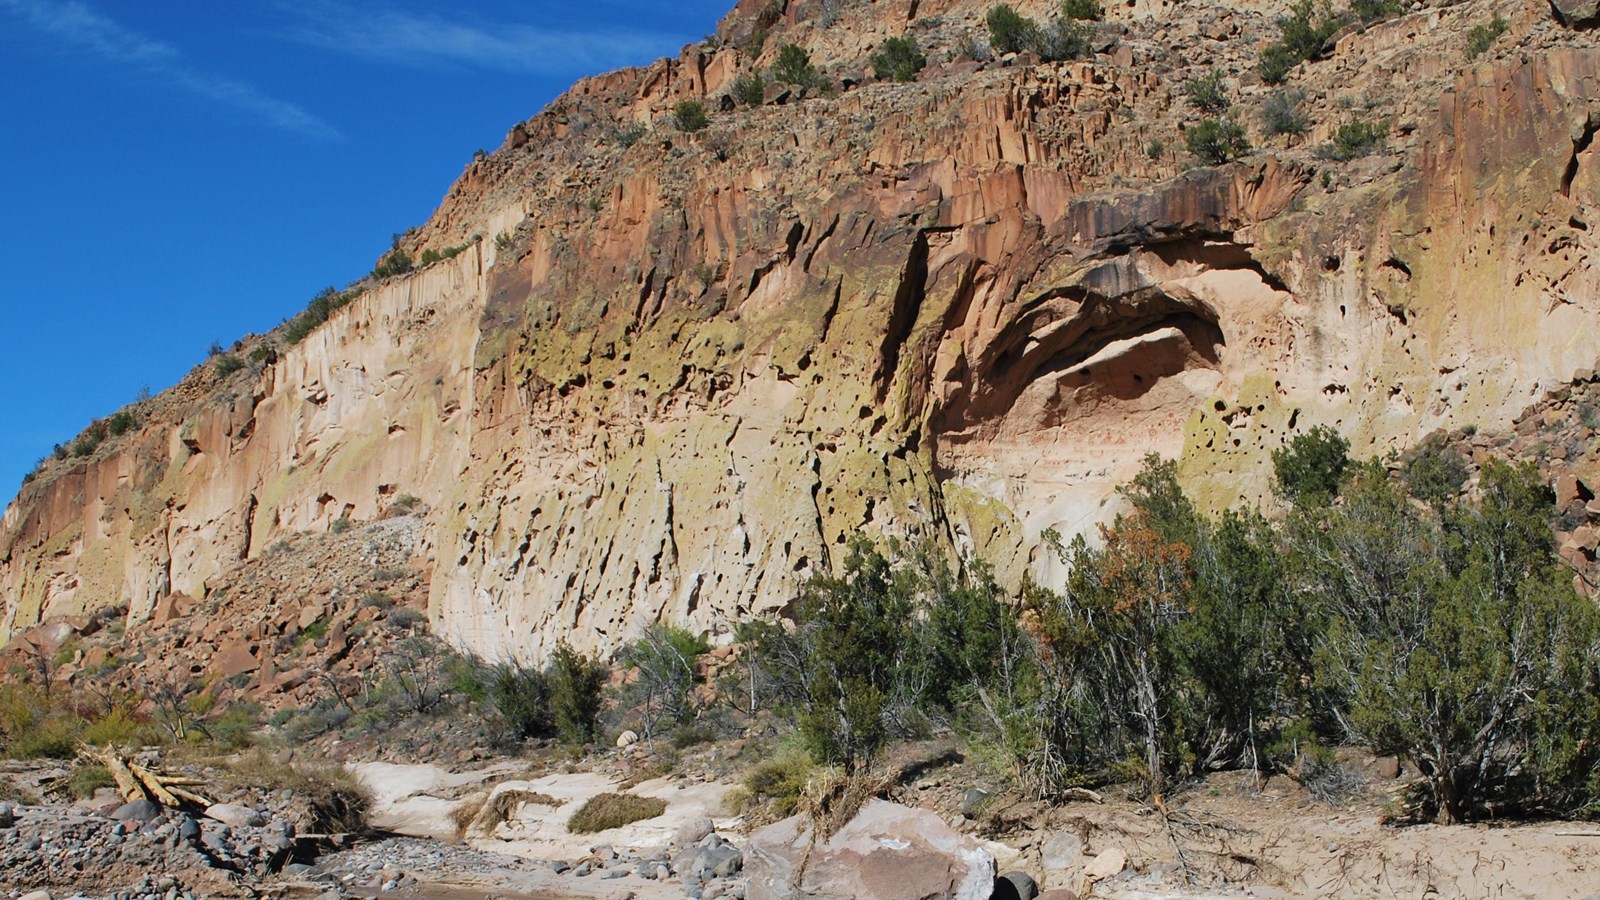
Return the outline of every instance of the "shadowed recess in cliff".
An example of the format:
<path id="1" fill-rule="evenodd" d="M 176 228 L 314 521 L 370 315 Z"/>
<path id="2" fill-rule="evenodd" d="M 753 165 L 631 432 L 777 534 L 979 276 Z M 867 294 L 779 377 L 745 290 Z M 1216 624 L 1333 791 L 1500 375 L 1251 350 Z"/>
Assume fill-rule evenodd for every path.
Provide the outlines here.
<path id="1" fill-rule="evenodd" d="M 1181 288 L 1167 289 L 1151 283 L 1124 260 L 1089 270 L 1078 284 L 1051 288 L 1015 305 L 1015 313 L 993 338 L 968 347 L 963 374 L 932 417 L 933 431 L 954 442 L 1000 432 L 1032 432 L 1068 425 L 1081 409 L 1092 408 L 1105 401 L 1136 401 L 1163 379 L 1196 368 L 1217 369 L 1226 339 L 1210 304 Z M 1192 252 L 1179 247 L 1162 248 L 1167 267 Z"/>
<path id="2" fill-rule="evenodd" d="M 1074 406 L 1091 405 L 1105 399 L 1132 401 L 1145 394 L 1162 379 L 1196 366 L 1216 367 L 1225 338 L 1208 310 L 1187 305 L 1152 288 L 1116 299 L 1082 294 L 1079 298 L 1061 297 L 1076 307 L 1062 320 L 1045 313 L 1018 321 L 994 358 L 977 363 L 965 388 L 940 410 L 934 421 L 934 430 L 947 437 L 984 430 L 983 426 L 1021 411 L 1029 421 L 1012 423 L 1031 431 L 1064 425 L 1074 417 Z"/>

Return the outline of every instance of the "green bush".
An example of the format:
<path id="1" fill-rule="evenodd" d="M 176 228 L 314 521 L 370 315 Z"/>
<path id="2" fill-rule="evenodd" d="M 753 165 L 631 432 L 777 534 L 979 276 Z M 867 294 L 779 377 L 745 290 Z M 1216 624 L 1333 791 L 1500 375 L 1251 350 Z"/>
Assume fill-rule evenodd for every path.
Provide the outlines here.
<path id="1" fill-rule="evenodd" d="M 1437 517 L 1412 502 L 1379 465 L 1364 465 L 1338 506 L 1307 511 L 1300 558 L 1321 615 L 1314 679 L 1329 686 L 1352 738 L 1376 751 L 1409 758 L 1426 779 L 1420 814 L 1446 822 L 1519 813 L 1570 815 L 1595 812 L 1600 776 L 1600 747 L 1588 738 L 1600 724 L 1600 674 L 1593 663 L 1600 648 L 1600 611 L 1576 594 L 1554 558 L 1548 519 L 1554 501 L 1535 467 L 1488 460 L 1475 497 L 1450 502 Z"/>
<path id="2" fill-rule="evenodd" d="M 1347 23 L 1344 16 L 1334 14 L 1326 0 L 1318 7 L 1313 0 L 1300 0 L 1290 9 L 1290 14 L 1277 20 L 1281 39 L 1261 50 L 1258 69 L 1264 81 L 1269 84 L 1281 83 L 1296 64 L 1321 58 L 1330 40 Z"/>
<path id="3" fill-rule="evenodd" d="M 1389 124 L 1357 118 L 1340 124 L 1334 132 L 1332 142 L 1323 148 L 1322 154 L 1327 158 L 1339 161 L 1347 161 L 1369 155 L 1383 149 Z"/>
<path id="4" fill-rule="evenodd" d="M 1470 61 L 1485 52 L 1509 29 L 1509 23 L 1498 14 L 1487 24 L 1477 24 L 1469 31 L 1467 41 L 1466 58 Z"/>
<path id="5" fill-rule="evenodd" d="M 1017 52 L 1032 48 L 1037 40 L 1038 25 L 1030 19 L 1021 15 L 1008 4 L 1002 3 L 989 8 L 985 19 L 989 32 L 989 43 L 994 52 L 1002 54 Z"/>
<path id="6" fill-rule="evenodd" d="M 1290 14 L 1278 20 L 1281 44 L 1301 60 L 1317 59 L 1327 48 L 1328 42 L 1347 23 L 1344 15 L 1334 14 L 1326 0 L 1317 8 L 1312 0 L 1299 0 L 1291 9 Z"/>
<path id="7" fill-rule="evenodd" d="M 793 812 L 816 771 L 816 765 L 804 750 L 780 747 L 777 753 L 765 757 L 748 771 L 743 780 L 743 786 L 753 798 L 770 803 L 777 816 L 786 816 Z"/>
<path id="8" fill-rule="evenodd" d="M 574 650 L 564 640 L 557 644 L 545 669 L 545 677 L 549 688 L 553 718 L 560 740 L 570 745 L 581 746 L 592 742 L 596 738 L 598 718 L 603 702 L 602 692 L 607 679 L 607 670 L 603 664 Z"/>
<path id="9" fill-rule="evenodd" d="M 765 80 L 759 71 L 738 76 L 734 81 L 732 87 L 732 94 L 736 100 L 748 106 L 760 106 L 764 102 L 766 85 Z"/>
<path id="10" fill-rule="evenodd" d="M 1470 474 L 1466 461 L 1460 454 L 1444 445 L 1441 441 L 1430 441 L 1417 449 L 1404 466 L 1402 473 L 1412 496 L 1440 507 L 1457 497 Z"/>
<path id="11" fill-rule="evenodd" d="M 1000 4 L 990 8 L 986 15 L 991 47 L 998 53 L 1032 51 L 1045 61 L 1058 61 L 1086 57 L 1090 51 L 1090 32 L 1083 24 L 1072 17 L 1063 16 L 1044 26 L 1018 13 L 1008 4 Z"/>
<path id="12" fill-rule="evenodd" d="M 81 435 L 72 443 L 71 454 L 76 457 L 86 457 L 93 453 L 106 439 L 109 433 L 109 424 L 104 420 L 96 420 L 89 425 Z"/>
<path id="13" fill-rule="evenodd" d="M 402 631 L 407 631 L 420 624 L 425 624 L 427 620 L 426 614 L 419 610 L 409 607 L 397 607 L 388 613 L 387 622 L 391 628 Z"/>
<path id="14" fill-rule="evenodd" d="M 1403 10 L 1402 0 L 1351 0 L 1351 9 L 1363 23 L 1371 23 L 1381 19 L 1400 14 Z"/>
<path id="15" fill-rule="evenodd" d="M 1072 569 L 1065 591 L 1038 606 L 1041 638 L 1053 663 L 1049 684 L 1065 676 L 1075 689 L 1045 708 L 1058 710 L 1048 718 L 1051 743 L 1079 772 L 1139 780 L 1149 795 L 1160 798 L 1176 775 L 1191 768 L 1179 721 L 1184 715 L 1185 692 L 1178 635 L 1192 603 L 1195 577 L 1192 546 L 1162 534 L 1146 513 L 1137 512 L 1102 530 L 1100 547 L 1092 547 L 1079 535 L 1066 552 Z"/>
<path id="16" fill-rule="evenodd" d="M 381 279 L 403 275 L 412 271 L 415 267 L 413 259 L 409 253 L 399 246 L 397 239 L 390 251 L 383 256 L 373 270 L 372 275 L 376 278 Z"/>
<path id="17" fill-rule="evenodd" d="M 640 637 L 625 647 L 619 655 L 620 663 L 634 674 L 623 694 L 623 704 L 637 711 L 644 737 L 651 740 L 662 725 L 670 727 L 684 722 L 695 712 L 690 696 L 698 681 L 697 660 L 710 649 L 701 639 L 683 628 L 658 622 L 648 627 Z"/>
<path id="18" fill-rule="evenodd" d="M 1090 31 L 1079 22 L 1068 19 L 1057 19 L 1047 27 L 1038 31 L 1034 49 L 1043 61 L 1060 61 L 1084 58 L 1090 55 Z"/>
<path id="19" fill-rule="evenodd" d="M 908 82 L 915 80 L 916 76 L 926 65 L 927 60 L 914 37 L 892 37 L 886 40 L 882 48 L 872 56 L 870 61 L 876 76 L 880 79 Z"/>
<path id="20" fill-rule="evenodd" d="M 131 747 L 149 743 L 156 743 L 158 738 L 150 724 L 140 720 L 127 705 L 118 705 L 83 727 L 81 738 L 83 742 L 95 747 L 110 745 L 121 747 Z"/>
<path id="21" fill-rule="evenodd" d="M 347 305 L 359 295 L 360 291 L 354 289 L 342 292 L 330 286 L 317 293 L 304 311 L 284 326 L 284 339 L 291 345 L 297 344 L 318 327 L 330 318 L 333 312 Z"/>
<path id="22" fill-rule="evenodd" d="M 74 714 L 63 710 L 53 710 L 29 728 L 9 737 L 7 751 L 10 756 L 20 759 L 37 759 L 41 758 L 70 759 L 75 756 L 83 727 L 83 721 Z"/>
<path id="23" fill-rule="evenodd" d="M 685 99 L 677 103 L 673 108 L 672 117 L 675 127 L 680 131 L 687 133 L 697 132 L 709 126 L 709 117 L 703 102 L 697 99 Z"/>
<path id="24" fill-rule="evenodd" d="M 554 714 L 551 705 L 549 681 L 543 672 L 516 662 L 495 664 L 480 676 L 486 698 L 498 715 L 501 728 L 513 739 L 552 736 L 555 732 Z"/>
<path id="25" fill-rule="evenodd" d="M 1326 747 L 1354 741 L 1376 753 L 1403 755 L 1424 775 L 1416 813 L 1448 822 L 1496 815 L 1600 815 L 1600 633 L 1600 610 L 1576 594 L 1552 553 L 1551 496 L 1535 468 L 1488 461 L 1472 495 L 1439 490 L 1430 505 L 1416 502 L 1440 483 L 1458 487 L 1463 472 L 1437 452 L 1441 478 L 1413 459 L 1404 478 L 1393 478 L 1380 462 L 1348 460 L 1348 443 L 1328 428 L 1303 433 L 1274 456 L 1281 491 L 1299 502 L 1278 522 L 1249 509 L 1202 515 L 1178 485 L 1176 464 L 1152 458 L 1121 494 L 1130 507 L 1091 544 L 1080 536 L 1066 548 L 1049 532 L 1045 538 L 1071 565 L 1062 591 L 1027 586 L 1020 613 L 980 563 L 954 568 L 925 546 L 890 560 L 858 540 L 839 578 L 815 577 L 801 591 L 793 628 L 754 622 L 738 630 L 750 692 L 794 707 L 810 758 L 780 754 L 751 769 L 743 788 L 785 812 L 807 788 L 814 761 L 862 769 L 885 740 L 919 715 L 942 718 L 964 735 L 974 759 L 1004 758 L 1025 787 L 1046 796 L 1073 785 L 1133 780 L 1156 799 L 1198 773 L 1240 766 L 1291 774 L 1315 795 L 1338 800 L 1350 783 Z"/>
<path id="26" fill-rule="evenodd" d="M 1287 445 L 1271 452 L 1278 494 L 1298 505 L 1325 503 L 1337 494 L 1348 463 L 1349 442 L 1335 430 L 1326 426 L 1316 426 L 1309 431 L 1295 436 Z"/>
<path id="27" fill-rule="evenodd" d="M 220 355 L 214 358 L 213 367 L 218 376 L 226 377 L 247 367 L 246 362 L 236 355 L 231 353 Z"/>
<path id="28" fill-rule="evenodd" d="M 1288 135 L 1297 136 L 1303 134 L 1308 130 L 1309 124 L 1301 108 L 1304 100 L 1304 94 L 1298 90 L 1278 90 L 1265 99 L 1261 114 L 1262 129 L 1268 136 Z"/>
<path id="29" fill-rule="evenodd" d="M 1283 83 L 1295 66 L 1303 62 L 1285 47 L 1280 44 L 1273 44 L 1261 50 L 1258 61 L 1258 71 L 1264 83 L 1271 85 Z"/>
<path id="30" fill-rule="evenodd" d="M 133 429 L 137 423 L 136 417 L 130 410 L 124 409 L 117 412 L 107 419 L 107 428 L 110 435 L 119 436 Z"/>
<path id="31" fill-rule="evenodd" d="M 1104 14 L 1099 0 L 1062 0 L 1061 7 L 1061 15 L 1065 18 L 1074 20 L 1095 21 L 1101 20 Z"/>
<path id="32" fill-rule="evenodd" d="M 1221 165 L 1248 154 L 1251 149 L 1243 127 L 1232 119 L 1207 119 L 1185 131 L 1185 141 L 1188 151 L 1203 165 Z"/>
<path id="33" fill-rule="evenodd" d="M 1230 107 L 1231 103 L 1223 73 L 1220 69 L 1214 69 L 1206 75 L 1186 81 L 1183 86 L 1183 93 L 1190 104 L 1202 112 L 1213 115 L 1220 115 Z"/>
<path id="34" fill-rule="evenodd" d="M 810 633 L 803 665 L 807 683 L 806 705 L 800 716 L 800 730 L 813 757 L 820 763 L 839 765 L 848 773 L 870 768 L 908 705 L 914 708 L 914 698 L 905 698 L 906 673 L 921 662 L 906 624 L 914 617 L 909 583 L 895 574 L 886 558 L 861 539 L 852 542 L 842 577 L 814 577 L 803 586 L 796 610 L 797 621 L 803 622 Z"/>
<path id="35" fill-rule="evenodd" d="M 809 53 L 803 48 L 793 43 L 781 45 L 777 60 L 770 69 L 770 74 L 775 81 L 802 87 L 822 87 L 822 77 L 811 62 Z"/>
<path id="36" fill-rule="evenodd" d="M 674 749 L 683 750 L 697 745 L 711 743 L 717 740 L 718 734 L 715 729 L 704 723 L 685 723 L 672 730 L 670 737 L 671 744 Z"/>
<path id="37" fill-rule="evenodd" d="M 250 703 L 234 703 L 215 716 L 197 725 L 200 731 L 219 747 L 229 751 L 237 751 L 250 747 L 254 742 L 254 735 L 260 724 L 260 707 Z"/>
<path id="38" fill-rule="evenodd" d="M 329 620 L 325 616 L 318 618 L 297 633 L 295 639 L 297 645 L 309 642 L 316 642 L 326 637 L 330 626 Z"/>

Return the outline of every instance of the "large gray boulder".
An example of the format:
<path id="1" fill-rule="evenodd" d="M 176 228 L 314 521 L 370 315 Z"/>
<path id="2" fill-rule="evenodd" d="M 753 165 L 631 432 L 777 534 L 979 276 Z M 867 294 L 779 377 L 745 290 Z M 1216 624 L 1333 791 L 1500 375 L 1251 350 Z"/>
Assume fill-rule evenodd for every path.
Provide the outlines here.
<path id="1" fill-rule="evenodd" d="M 826 842 L 820 842 L 807 853 L 812 837 L 811 823 L 801 816 L 790 817 L 753 834 L 745 855 L 749 900 L 989 900 L 995 885 L 996 860 L 971 837 L 956 832 L 934 813 L 874 799 L 864 806 L 854 819 Z"/>
<path id="2" fill-rule="evenodd" d="M 205 815 L 211 819 L 233 827 L 258 827 L 266 824 L 266 817 L 256 810 L 252 808 L 234 804 L 219 803 L 208 807 L 205 811 Z"/>

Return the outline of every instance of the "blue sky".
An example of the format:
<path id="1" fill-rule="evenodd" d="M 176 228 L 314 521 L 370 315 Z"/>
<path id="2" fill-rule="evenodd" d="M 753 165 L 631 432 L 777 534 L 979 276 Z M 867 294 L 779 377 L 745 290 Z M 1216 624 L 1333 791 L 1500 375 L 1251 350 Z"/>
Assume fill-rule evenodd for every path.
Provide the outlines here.
<path id="1" fill-rule="evenodd" d="M 395 233 L 424 221 L 477 148 L 496 149 L 511 125 L 535 113 L 579 77 L 668 55 L 711 32 L 733 0 L 411 3 L 305 0 L 286 2 L 181 3 L 122 0 L 0 0 L 0 403 L 0 505 L 10 500 L 25 473 L 56 444 L 135 398 L 142 386 L 160 392 L 205 358 L 209 344 L 272 328 L 327 285 L 342 285 L 367 271 Z"/>

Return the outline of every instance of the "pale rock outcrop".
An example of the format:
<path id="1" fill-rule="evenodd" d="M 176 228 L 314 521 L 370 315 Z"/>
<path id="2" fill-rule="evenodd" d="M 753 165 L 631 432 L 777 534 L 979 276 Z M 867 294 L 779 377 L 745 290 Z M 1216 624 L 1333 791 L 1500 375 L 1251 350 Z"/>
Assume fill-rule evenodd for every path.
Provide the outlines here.
<path id="1" fill-rule="evenodd" d="M 972 838 L 954 831 L 933 813 L 873 799 L 846 825 L 828 839 L 813 841 L 812 828 L 803 816 L 790 817 L 752 834 L 745 856 L 749 900 L 865 900 L 989 900 L 995 881 L 995 859 Z"/>

